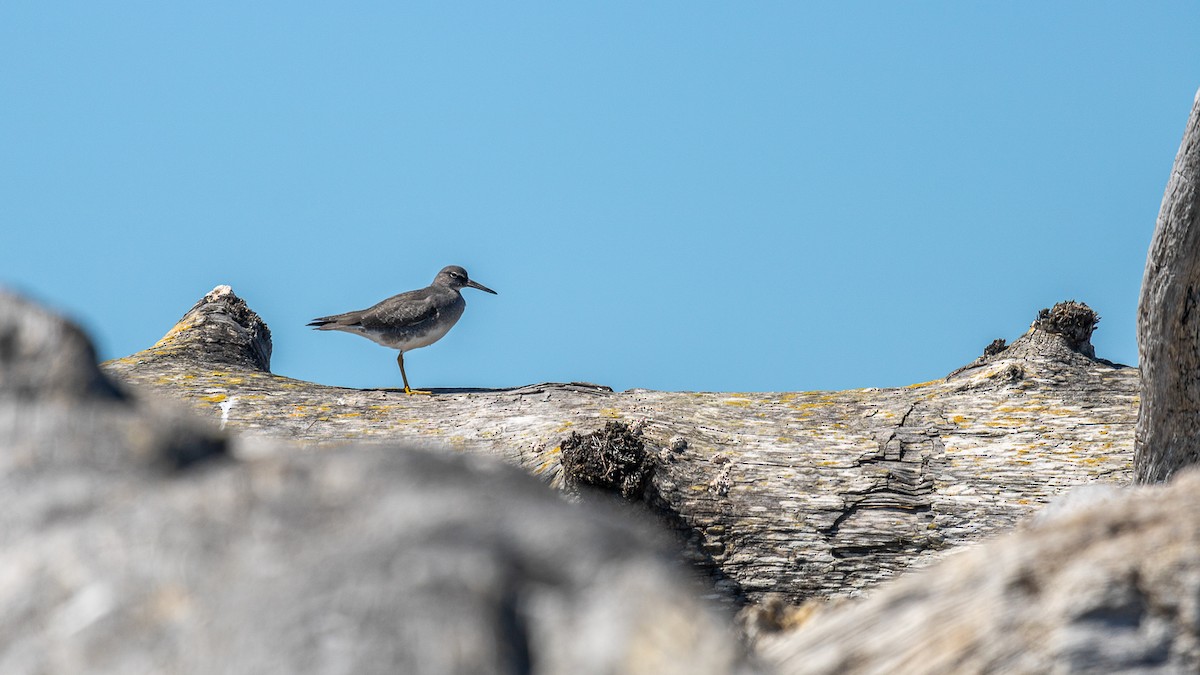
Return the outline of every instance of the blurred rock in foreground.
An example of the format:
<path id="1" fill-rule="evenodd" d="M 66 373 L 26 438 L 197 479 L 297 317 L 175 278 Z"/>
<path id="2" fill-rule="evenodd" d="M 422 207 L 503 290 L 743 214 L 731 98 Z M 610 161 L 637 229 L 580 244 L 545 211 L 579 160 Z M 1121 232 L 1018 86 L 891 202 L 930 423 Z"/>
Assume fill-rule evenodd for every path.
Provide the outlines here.
<path id="1" fill-rule="evenodd" d="M 744 669 L 738 646 L 724 623 L 697 599 L 654 534 L 611 514 L 568 506 L 536 480 L 498 462 L 476 457 L 445 457 L 390 447 L 311 451 L 258 440 L 253 461 L 236 461 L 226 451 L 227 441 L 208 427 L 125 394 L 99 373 L 91 345 L 78 328 L 13 295 L 0 292 L 0 605 L 0 673 L 164 672 L 179 673 L 612 673 L 727 673 Z M 244 335 L 249 354 L 259 341 L 252 331 Z"/>
<path id="2" fill-rule="evenodd" d="M 1200 471 L 1183 472 L 1171 486 L 1120 490 L 1110 488 L 1102 494 L 1089 494 L 1021 530 L 968 551 L 881 588 L 867 600 L 818 613 L 796 631 L 766 638 L 760 644 L 764 659 L 786 673 L 1173 673 L 1200 673 Z"/>

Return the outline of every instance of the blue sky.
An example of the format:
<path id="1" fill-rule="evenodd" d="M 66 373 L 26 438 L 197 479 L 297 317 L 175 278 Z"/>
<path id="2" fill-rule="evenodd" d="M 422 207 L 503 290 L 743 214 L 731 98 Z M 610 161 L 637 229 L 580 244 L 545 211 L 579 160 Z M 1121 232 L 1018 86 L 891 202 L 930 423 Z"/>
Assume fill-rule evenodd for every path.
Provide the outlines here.
<path id="1" fill-rule="evenodd" d="M 467 290 L 468 312 L 446 339 L 405 358 L 413 386 L 511 386 L 540 381 L 588 380 L 623 389 L 782 391 L 901 385 L 937 378 L 977 356 L 993 337 L 1018 338 L 1040 308 L 1068 298 L 1087 302 L 1104 317 L 1094 340 L 1099 356 L 1136 363 L 1135 311 L 1145 256 L 1168 174 L 1200 77 L 1200 3 L 1183 2 L 655 3 L 120 3 L 6 2 L 0 12 L 0 280 L 69 314 L 91 331 L 104 359 L 149 347 L 213 285 L 228 283 L 269 323 L 275 338 L 275 373 L 354 388 L 400 385 L 393 352 L 358 337 L 304 328 L 312 317 L 365 307 L 392 294 L 426 285 L 443 265 L 460 264 L 499 296 Z"/>

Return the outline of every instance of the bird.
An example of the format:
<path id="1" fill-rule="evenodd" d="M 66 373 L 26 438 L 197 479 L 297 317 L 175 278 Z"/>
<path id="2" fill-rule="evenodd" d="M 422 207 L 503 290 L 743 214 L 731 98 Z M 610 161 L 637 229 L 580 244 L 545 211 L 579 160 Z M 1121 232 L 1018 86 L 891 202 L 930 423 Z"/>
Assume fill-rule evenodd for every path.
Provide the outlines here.
<path id="1" fill-rule="evenodd" d="M 430 345 L 442 338 L 458 322 L 467 304 L 460 292 L 462 288 L 472 288 L 496 295 L 496 291 L 470 279 L 464 267 L 449 265 L 440 270 L 428 287 L 397 294 L 366 309 L 316 318 L 306 325 L 318 330 L 336 330 L 360 335 L 384 346 L 399 350 L 397 361 L 401 372 L 405 393 L 409 395 L 433 393 L 410 388 L 404 365 L 404 352 Z"/>

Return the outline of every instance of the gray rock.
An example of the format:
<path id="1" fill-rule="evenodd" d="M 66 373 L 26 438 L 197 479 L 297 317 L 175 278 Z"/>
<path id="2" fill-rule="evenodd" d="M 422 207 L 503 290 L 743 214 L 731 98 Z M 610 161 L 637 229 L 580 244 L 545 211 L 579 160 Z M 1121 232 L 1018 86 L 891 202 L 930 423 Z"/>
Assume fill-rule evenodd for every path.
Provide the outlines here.
<path id="1" fill-rule="evenodd" d="M 152 470 L 183 467 L 198 461 L 226 456 L 227 442 L 204 424 L 170 405 L 140 403 L 108 379 L 97 367 L 93 345 L 79 327 L 13 294 L 0 290 L 0 443 L 0 469 L 9 475 L 46 470 L 76 471 L 85 467 L 108 471 Z"/>
<path id="2" fill-rule="evenodd" d="M 795 631 L 760 641 L 762 657 L 784 673 L 960 673 L 964 672 L 1045 673 L 1200 673 L 1200 470 L 1181 474 L 1171 486 L 1127 490 L 1089 507 L 1070 508 L 1019 531 L 974 548 L 882 588 L 865 601 L 819 614 Z"/>
<path id="3" fill-rule="evenodd" d="M 0 594 L 0 673 L 396 673 L 726 673 L 746 669 L 728 623 L 699 600 L 656 532 L 616 512 L 572 506 L 520 471 L 482 457 L 442 456 L 395 447 L 364 447 L 317 451 L 270 441 L 248 441 L 244 462 L 230 457 L 225 439 L 211 429 L 124 393 L 97 372 L 92 349 L 79 329 L 12 295 L 0 296 Z"/>
<path id="4" fill-rule="evenodd" d="M 10 401 L 102 399 L 114 400 L 123 397 L 97 367 L 94 348 L 82 330 L 75 325 L 14 294 L 0 289 L 0 400 Z"/>
<path id="5" fill-rule="evenodd" d="M 1040 525 L 1048 524 L 1059 518 L 1069 517 L 1077 513 L 1096 508 L 1100 505 L 1120 499 L 1127 492 L 1129 488 L 1108 484 L 1088 484 L 1071 488 L 1052 501 L 1032 516 L 1031 522 Z"/>

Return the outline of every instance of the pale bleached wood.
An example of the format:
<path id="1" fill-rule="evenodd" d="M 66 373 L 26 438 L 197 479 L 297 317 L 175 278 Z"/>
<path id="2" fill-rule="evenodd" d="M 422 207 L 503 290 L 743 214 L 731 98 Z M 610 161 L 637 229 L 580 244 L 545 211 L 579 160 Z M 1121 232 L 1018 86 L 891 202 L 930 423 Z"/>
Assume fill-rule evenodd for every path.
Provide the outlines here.
<path id="1" fill-rule="evenodd" d="M 1035 328 L 1009 346 L 943 379 L 901 388 L 775 393 L 660 392 L 635 389 L 617 393 L 586 386 L 537 385 L 514 390 L 447 390 L 432 396 L 407 396 L 401 391 L 334 388 L 277 376 L 251 365 L 252 359 L 220 356 L 215 346 L 232 335 L 241 337 L 229 348 L 265 351 L 254 337 L 266 334 L 249 324 L 240 332 L 229 328 L 229 316 L 245 317 L 244 303 L 230 293 L 213 293 L 199 304 L 154 348 L 105 364 L 107 372 L 151 395 L 178 398 L 242 435 L 243 452 L 252 452 L 254 438 L 291 439 L 305 444 L 380 441 L 495 455 L 556 485 L 562 485 L 559 447 L 571 432 L 591 432 L 613 418 L 640 426 L 656 465 L 643 502 L 688 539 L 691 558 L 713 574 L 722 594 L 745 602 L 775 591 L 794 601 L 809 597 L 855 594 L 907 568 L 940 558 L 946 551 L 1006 529 L 1071 486 L 1099 481 L 1121 483 L 1130 480 L 1137 370 L 1086 357 L 1055 334 Z"/>
<path id="2" fill-rule="evenodd" d="M 1164 482 L 1181 468 L 1200 461 L 1200 289 L 1200 107 L 1200 96 L 1198 92 L 1168 181 L 1147 259 L 1140 298 L 1137 325 L 1142 392 L 1136 435 L 1135 476 L 1138 482 Z"/>
<path id="3" fill-rule="evenodd" d="M 1059 504 L 1054 513 L 928 569 L 878 588 L 867 600 L 784 610 L 785 620 L 799 624 L 795 630 L 760 636 L 759 656 L 780 675 L 858 675 L 888 673 L 958 674 L 970 673 L 1200 673 L 1200 485 L 1200 471 L 1182 472 L 1170 485 L 1086 490 Z"/>

